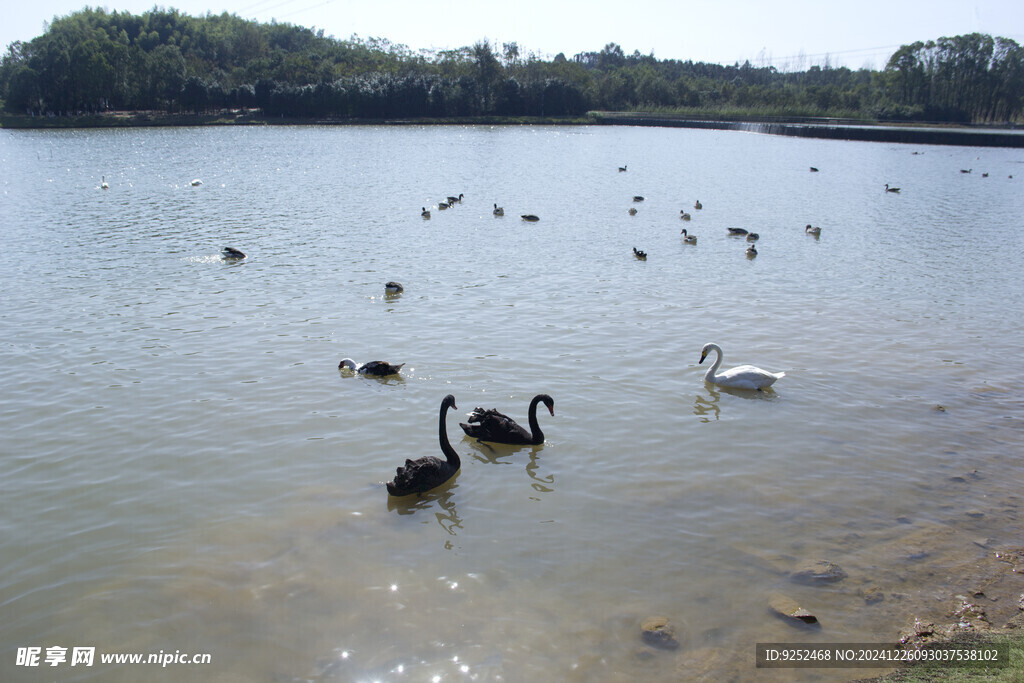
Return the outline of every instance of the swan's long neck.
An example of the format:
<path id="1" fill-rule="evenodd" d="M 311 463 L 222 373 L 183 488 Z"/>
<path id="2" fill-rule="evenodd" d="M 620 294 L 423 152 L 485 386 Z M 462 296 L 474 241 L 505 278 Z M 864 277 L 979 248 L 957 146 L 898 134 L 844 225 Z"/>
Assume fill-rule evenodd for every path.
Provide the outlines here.
<path id="1" fill-rule="evenodd" d="M 449 408 L 452 404 L 446 401 L 441 404 L 439 419 L 439 439 L 441 450 L 445 454 L 447 462 L 455 468 L 459 468 L 461 465 L 460 457 L 455 449 L 451 445 L 448 438 L 446 427 L 446 414 Z"/>
<path id="2" fill-rule="evenodd" d="M 528 415 L 532 441 L 533 444 L 539 444 L 543 443 L 545 438 L 537 419 L 537 407 L 541 400 L 541 396 L 538 395 L 533 398 L 529 407 L 529 411 Z"/>
<path id="3" fill-rule="evenodd" d="M 715 376 L 723 360 L 722 350 L 716 345 L 714 345 L 709 348 L 716 353 L 716 359 L 708 370 L 705 375 L 705 381 L 711 382 Z"/>

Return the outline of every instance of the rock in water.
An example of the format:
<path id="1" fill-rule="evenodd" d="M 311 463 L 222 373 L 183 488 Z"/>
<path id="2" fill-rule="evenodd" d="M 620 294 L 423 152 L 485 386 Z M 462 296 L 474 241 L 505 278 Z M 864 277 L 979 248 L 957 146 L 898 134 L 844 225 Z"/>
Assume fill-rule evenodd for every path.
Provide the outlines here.
<path id="1" fill-rule="evenodd" d="M 641 625 L 641 636 L 643 641 L 649 645 L 663 649 L 677 649 L 679 646 L 679 642 L 676 636 L 675 626 L 670 622 L 668 618 L 659 616 L 653 616 L 644 620 Z"/>
<path id="2" fill-rule="evenodd" d="M 789 620 L 797 621 L 806 624 L 818 624 L 818 619 L 813 614 L 801 606 L 794 600 L 782 594 L 772 594 L 769 598 L 769 609 L 773 612 Z"/>
<path id="3" fill-rule="evenodd" d="M 837 565 L 831 562 L 823 560 L 807 561 L 790 574 L 790 580 L 796 583 L 811 585 L 836 582 L 846 578 L 847 574 Z"/>

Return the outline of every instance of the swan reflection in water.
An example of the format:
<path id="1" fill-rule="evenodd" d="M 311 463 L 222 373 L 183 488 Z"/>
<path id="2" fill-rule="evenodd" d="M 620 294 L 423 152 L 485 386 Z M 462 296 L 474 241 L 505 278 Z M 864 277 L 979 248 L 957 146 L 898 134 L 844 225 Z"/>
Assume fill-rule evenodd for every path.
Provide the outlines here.
<path id="1" fill-rule="evenodd" d="M 779 400 L 778 394 L 769 390 L 761 392 L 720 386 L 706 383 L 707 396 L 697 395 L 694 401 L 693 414 L 705 422 L 718 421 L 721 417 L 722 406 L 720 405 L 722 394 L 726 394 L 749 400 Z"/>
<path id="2" fill-rule="evenodd" d="M 388 510 L 395 512 L 400 515 L 412 515 L 418 512 L 433 508 L 435 503 L 440 509 L 434 512 L 439 525 L 452 536 L 457 535 L 457 530 L 463 529 L 463 521 L 457 511 L 454 496 L 458 488 L 456 481 L 462 472 L 458 472 L 444 484 L 429 491 L 416 496 L 406 496 L 402 497 L 388 496 L 387 501 Z"/>
<path id="3" fill-rule="evenodd" d="M 505 460 L 524 450 L 526 446 L 515 446 L 503 444 L 494 444 L 473 439 L 467 436 L 463 439 L 473 451 L 472 456 L 478 462 L 495 465 L 512 465 L 516 463 L 512 460 Z M 544 449 L 544 444 L 529 447 L 529 460 L 525 466 L 526 473 L 532 481 L 531 485 L 533 489 L 540 493 L 549 493 L 554 491 L 554 474 L 541 475 L 537 472 L 541 466 L 539 455 Z"/>

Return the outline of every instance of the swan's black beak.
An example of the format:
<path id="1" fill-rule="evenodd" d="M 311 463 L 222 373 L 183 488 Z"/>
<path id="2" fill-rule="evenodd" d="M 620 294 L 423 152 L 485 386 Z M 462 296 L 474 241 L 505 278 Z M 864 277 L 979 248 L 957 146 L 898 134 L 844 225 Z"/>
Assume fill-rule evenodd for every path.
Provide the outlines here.
<path id="1" fill-rule="evenodd" d="M 707 353 L 706 352 L 702 352 L 699 362 L 701 365 L 706 358 L 707 356 Z"/>

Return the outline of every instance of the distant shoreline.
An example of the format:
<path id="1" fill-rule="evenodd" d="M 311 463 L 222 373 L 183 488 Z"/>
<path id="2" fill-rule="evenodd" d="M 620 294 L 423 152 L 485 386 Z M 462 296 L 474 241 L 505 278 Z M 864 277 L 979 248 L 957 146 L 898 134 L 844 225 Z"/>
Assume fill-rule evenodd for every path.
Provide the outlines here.
<path id="1" fill-rule="evenodd" d="M 741 131 L 765 134 L 826 139 L 917 144 L 1023 148 L 1024 131 L 1006 127 L 986 127 L 939 124 L 878 123 L 869 121 L 771 117 L 727 117 L 682 115 L 636 112 L 591 112 L 581 117 L 528 117 L 484 116 L 443 118 L 357 119 L 270 117 L 254 111 L 225 111 L 212 114 L 172 114 L 148 112 L 122 112 L 55 117 L 0 114 L 0 128 L 13 130 L 30 129 L 55 129 L 248 125 L 601 125 L 668 127 Z"/>

